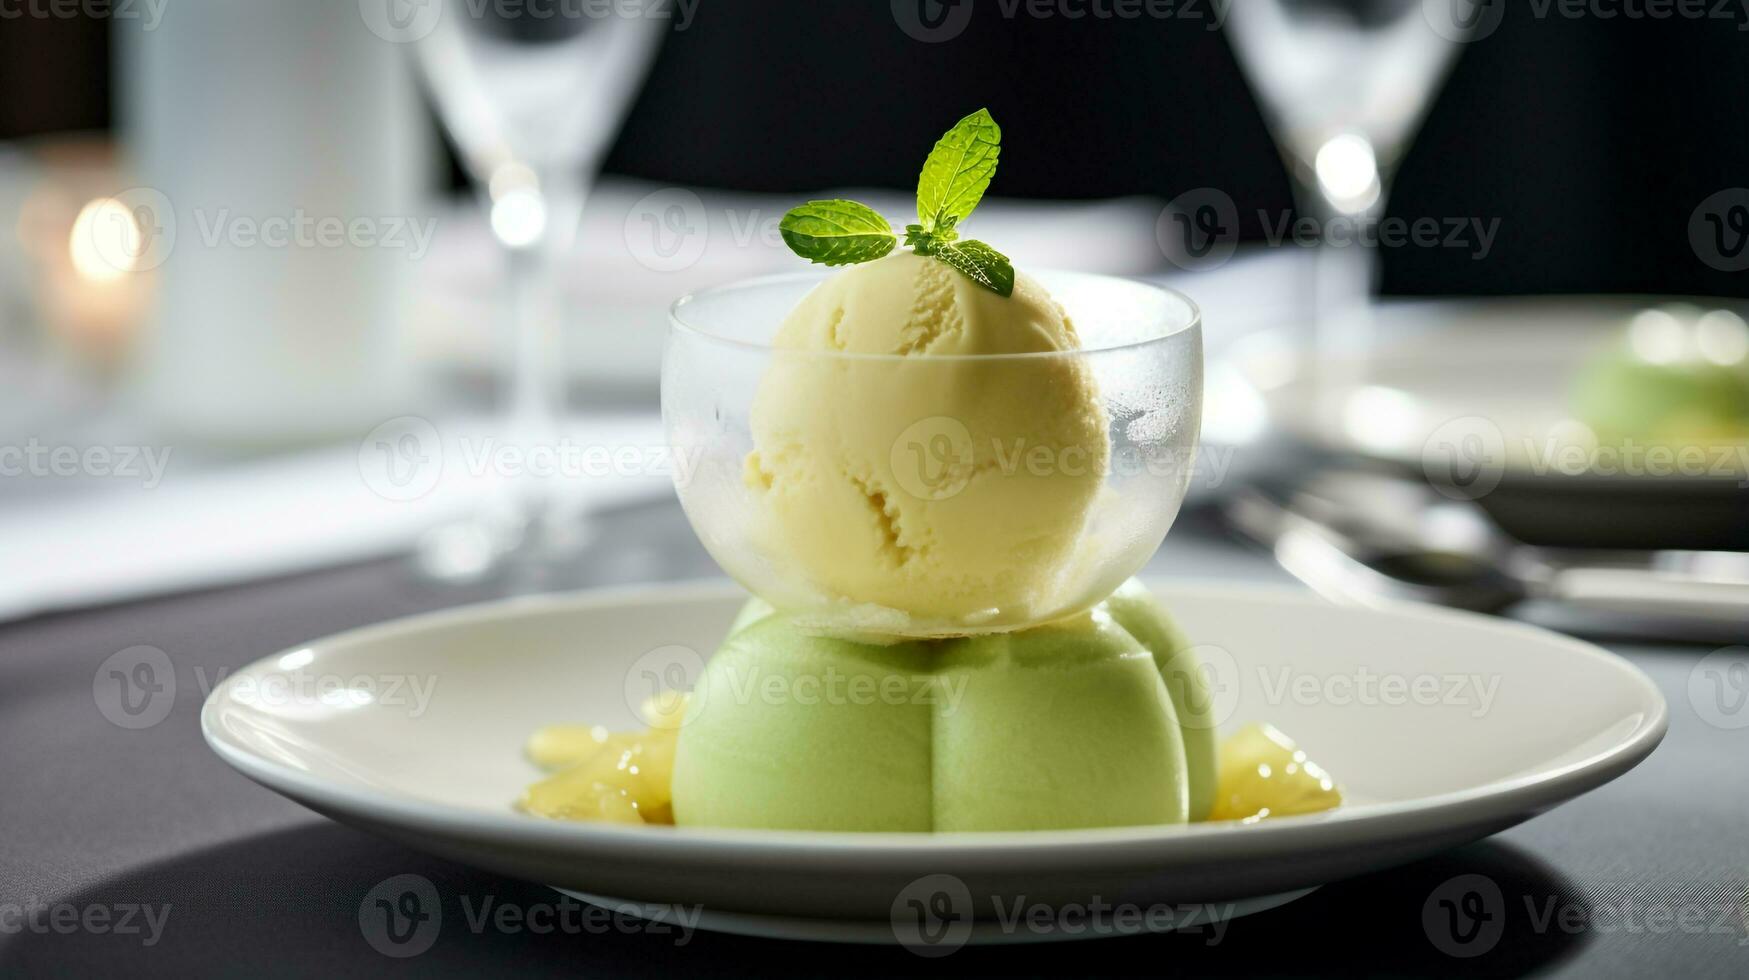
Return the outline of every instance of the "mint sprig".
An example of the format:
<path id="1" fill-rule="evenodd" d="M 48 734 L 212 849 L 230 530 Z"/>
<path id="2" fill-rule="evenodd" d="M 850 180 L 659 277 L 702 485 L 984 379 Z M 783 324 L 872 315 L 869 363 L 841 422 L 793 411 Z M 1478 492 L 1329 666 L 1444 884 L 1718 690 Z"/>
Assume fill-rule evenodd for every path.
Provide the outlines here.
<path id="1" fill-rule="evenodd" d="M 959 121 L 934 145 L 920 174 L 917 191 L 918 223 L 906 225 L 904 243 L 918 254 L 937 258 L 981 285 L 1005 297 L 1012 295 L 1015 274 L 1008 257 L 980 241 L 960 241 L 957 226 L 976 209 L 994 177 L 1000 154 L 1001 131 L 987 109 L 981 109 Z M 813 262 L 834 267 L 879 259 L 891 252 L 899 240 L 887 220 L 868 206 L 845 200 L 814 201 L 789 211 L 780 222 L 780 234 L 793 252 Z"/>

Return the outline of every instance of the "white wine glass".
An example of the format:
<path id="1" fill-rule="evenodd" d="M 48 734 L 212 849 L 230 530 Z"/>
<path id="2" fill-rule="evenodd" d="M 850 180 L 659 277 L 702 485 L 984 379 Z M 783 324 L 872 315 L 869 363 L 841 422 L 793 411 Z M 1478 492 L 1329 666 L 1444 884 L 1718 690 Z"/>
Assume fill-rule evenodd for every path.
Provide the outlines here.
<path id="1" fill-rule="evenodd" d="M 1499 0 L 1246 0 L 1231 5 L 1226 30 L 1239 62 L 1259 98 L 1272 133 L 1292 177 L 1298 211 L 1327 233 L 1335 223 L 1365 224 L 1383 217 L 1393 177 L 1432 99 L 1465 42 L 1487 23 L 1497 23 Z M 1371 343 L 1371 300 L 1378 274 L 1375 250 L 1349 243 L 1336 244 L 1321 232 L 1312 267 L 1310 316 L 1300 339 L 1306 372 L 1317 376 L 1335 370 L 1321 353 Z M 1338 390 L 1345 379 L 1317 377 L 1320 389 Z"/>
<path id="2" fill-rule="evenodd" d="M 468 0 L 427 0 L 443 7 L 430 31 L 414 45 L 415 62 L 486 208 L 491 232 L 505 256 L 507 272 L 505 420 L 511 442 L 526 448 L 553 444 L 564 408 L 562 307 L 558 300 L 559 265 L 572 250 L 584 200 L 611 142 L 642 83 L 668 23 L 655 0 L 617 0 L 616 4 L 554 6 L 482 4 Z M 581 519 L 549 482 L 527 476 L 509 480 L 476 517 L 429 534 L 419 556 L 426 572 L 441 579 L 474 579 L 512 563 L 536 568 L 571 556 L 582 537 Z"/>

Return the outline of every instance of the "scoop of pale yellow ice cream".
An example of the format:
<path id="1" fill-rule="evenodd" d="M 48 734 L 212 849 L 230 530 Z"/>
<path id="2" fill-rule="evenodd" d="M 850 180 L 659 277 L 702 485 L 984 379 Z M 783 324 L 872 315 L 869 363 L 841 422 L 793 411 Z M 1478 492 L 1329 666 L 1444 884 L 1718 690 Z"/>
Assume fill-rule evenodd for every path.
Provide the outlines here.
<path id="1" fill-rule="evenodd" d="M 756 396 L 751 418 L 755 448 L 746 459 L 744 477 L 757 502 L 753 541 L 788 578 L 809 582 L 814 596 L 766 596 L 781 606 L 825 600 L 866 607 L 859 620 L 872 630 L 915 632 L 908 624 L 961 625 L 969 631 L 1021 625 L 1077 611 L 1063 606 L 1067 575 L 1110 456 L 1106 420 L 1091 373 L 1077 358 L 967 355 L 1032 355 L 1078 348 L 1077 332 L 1064 311 L 1034 279 L 1018 274 L 1012 296 L 999 296 L 935 259 L 904 252 L 842 271 L 813 290 L 784 321 L 774 342 L 778 350 Z"/>

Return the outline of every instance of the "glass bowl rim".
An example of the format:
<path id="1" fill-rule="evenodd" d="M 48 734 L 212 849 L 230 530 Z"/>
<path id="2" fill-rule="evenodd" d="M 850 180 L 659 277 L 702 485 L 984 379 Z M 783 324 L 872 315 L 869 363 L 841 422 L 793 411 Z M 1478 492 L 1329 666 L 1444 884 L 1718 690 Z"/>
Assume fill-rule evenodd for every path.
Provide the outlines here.
<path id="1" fill-rule="evenodd" d="M 730 338 L 688 321 L 685 310 L 697 300 L 741 291 L 793 282 L 820 282 L 832 275 L 834 270 L 805 270 L 739 279 L 689 292 L 672 303 L 669 309 L 670 335 L 681 333 L 707 343 L 754 353 L 864 361 L 916 362 L 917 357 L 902 354 L 807 350 L 777 347 L 770 344 Z M 929 361 L 992 361 L 1079 358 L 1102 354 L 1137 350 L 1171 341 L 1183 334 L 1199 332 L 1202 324 L 1202 310 L 1196 302 L 1180 291 L 1138 278 L 1068 270 L 1042 269 L 1038 273 L 1048 276 L 1070 276 L 1119 282 L 1162 294 L 1182 304 L 1189 313 L 1183 322 L 1173 324 L 1157 335 L 1117 344 L 1061 350 L 1016 353 L 928 355 Z"/>

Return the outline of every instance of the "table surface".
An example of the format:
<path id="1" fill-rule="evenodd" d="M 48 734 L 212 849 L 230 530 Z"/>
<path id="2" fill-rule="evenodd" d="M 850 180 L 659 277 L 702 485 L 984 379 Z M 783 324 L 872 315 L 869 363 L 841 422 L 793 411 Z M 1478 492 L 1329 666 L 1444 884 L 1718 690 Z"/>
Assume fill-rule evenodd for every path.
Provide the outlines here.
<path id="1" fill-rule="evenodd" d="M 384 619 L 492 596 L 506 586 L 453 587 L 422 583 L 398 560 L 0 625 L 0 975 L 373 975 L 396 967 L 458 975 L 481 971 L 584 975 L 833 973 L 1088 974 L 1102 973 L 1511 974 L 1749 976 L 1749 729 L 1711 724 L 1690 699 L 1690 675 L 1712 647 L 1609 642 L 1654 679 L 1672 706 L 1669 735 L 1650 760 L 1608 786 L 1488 840 L 1404 867 L 1327 886 L 1281 909 L 1231 922 L 1224 931 L 1013 947 L 968 947 L 942 959 L 921 959 L 901 949 L 772 942 L 704 933 L 656 935 L 623 921 L 572 932 L 446 925 L 432 948 L 409 960 L 387 959 L 366 942 L 360 926 L 360 903 L 377 883 L 406 872 L 428 877 L 457 923 L 487 900 L 533 912 L 560 901 L 551 891 L 456 865 L 330 822 L 242 778 L 206 750 L 197 726 L 203 695 L 225 672 L 313 637 Z M 670 501 L 623 512 L 600 524 L 593 550 L 558 587 L 705 577 L 716 573 Z M 132 731 L 106 721 L 92 694 L 100 663 L 137 644 L 163 649 L 174 663 L 177 687 L 168 718 Z M 1502 890 L 1503 938 L 1474 959 L 1447 956 L 1422 911 L 1431 894 L 1469 873 L 1485 875 Z M 1190 515 L 1181 520 L 1150 571 L 1166 576 L 1287 581 L 1267 558 L 1233 541 L 1210 519 Z"/>

